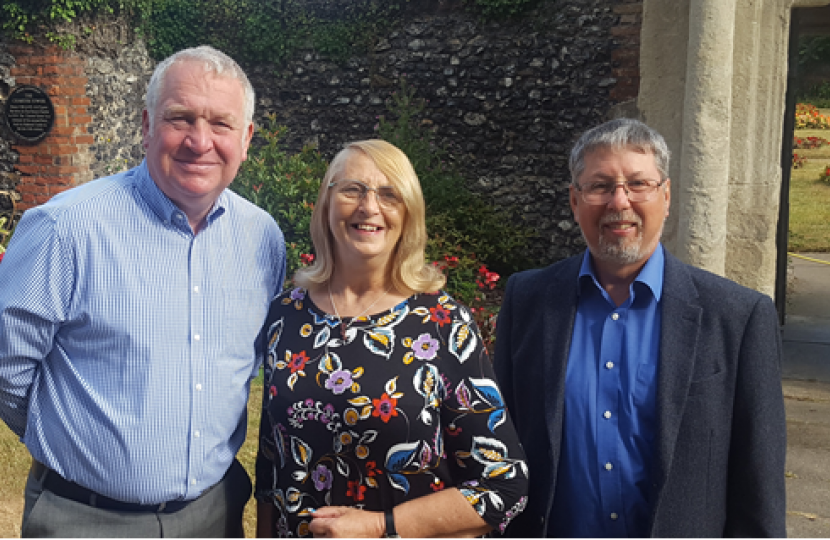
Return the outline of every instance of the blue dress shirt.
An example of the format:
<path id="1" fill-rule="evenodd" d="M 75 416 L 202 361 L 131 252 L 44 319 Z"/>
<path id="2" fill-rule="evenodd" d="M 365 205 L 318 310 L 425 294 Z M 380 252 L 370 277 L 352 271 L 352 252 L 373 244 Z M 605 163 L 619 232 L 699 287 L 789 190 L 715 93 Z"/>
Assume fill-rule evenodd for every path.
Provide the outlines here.
<path id="1" fill-rule="evenodd" d="M 0 268 L 0 416 L 25 443 L 33 457 L 65 477 L 99 493 L 118 500 L 146 504 L 194 498 L 221 479 L 245 439 L 248 388 L 262 358 L 261 328 L 271 299 L 281 288 L 285 269 L 285 248 L 282 233 L 270 215 L 226 189 L 207 216 L 207 224 L 195 237 L 183 212 L 161 192 L 149 175 L 146 162 L 131 170 L 71 189 L 24 214 Z"/>
<path id="2" fill-rule="evenodd" d="M 659 245 L 630 287 L 628 300 L 618 308 L 597 281 L 587 250 L 583 260 L 578 283 L 579 298 L 566 374 L 563 437 L 549 535 L 563 537 L 647 537 L 652 503 L 649 499 L 650 467 L 655 450 L 654 441 L 656 430 L 656 389 L 661 321 L 660 299 L 662 290 L 664 263 L 663 247 Z"/>

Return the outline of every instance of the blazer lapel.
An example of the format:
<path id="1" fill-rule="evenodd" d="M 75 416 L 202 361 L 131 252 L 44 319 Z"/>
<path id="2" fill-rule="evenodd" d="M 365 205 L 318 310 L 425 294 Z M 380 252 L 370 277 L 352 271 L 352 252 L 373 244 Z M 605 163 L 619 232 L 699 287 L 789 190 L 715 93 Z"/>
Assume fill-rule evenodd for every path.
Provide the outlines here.
<path id="1" fill-rule="evenodd" d="M 666 257 L 662 301 L 662 316 L 660 346 L 660 361 L 658 374 L 657 407 L 658 421 L 656 467 L 652 470 L 657 491 L 653 512 L 657 509 L 661 492 L 672 465 L 672 458 L 693 372 L 702 314 L 702 308 L 698 305 L 696 288 L 685 265 L 665 250 Z"/>
<path id="2" fill-rule="evenodd" d="M 564 261 L 552 277 L 545 291 L 545 310 L 542 318 L 544 341 L 541 353 L 544 364 L 543 374 L 546 391 L 544 395 L 544 409 L 547 429 L 552 451 L 552 465 L 555 477 L 558 465 L 563 422 L 565 378 L 577 303 L 577 279 L 582 257 L 576 256 Z M 562 309 L 562 306 L 569 306 L 569 309 Z"/>

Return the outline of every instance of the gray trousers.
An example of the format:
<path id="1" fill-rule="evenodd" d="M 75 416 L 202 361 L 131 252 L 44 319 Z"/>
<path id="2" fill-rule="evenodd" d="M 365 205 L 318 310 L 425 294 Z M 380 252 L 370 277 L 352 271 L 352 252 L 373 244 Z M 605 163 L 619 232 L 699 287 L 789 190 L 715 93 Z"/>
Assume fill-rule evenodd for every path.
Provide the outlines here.
<path id="1" fill-rule="evenodd" d="M 194 538 L 219 537 L 243 537 L 242 518 L 244 508 L 251 495 L 252 485 L 248 474 L 238 461 L 234 460 L 223 480 L 184 508 L 174 513 L 123 512 L 98 508 L 60 497 L 42 487 L 42 478 L 38 478 L 30 470 L 25 489 L 25 503 L 22 527 L 22 537 L 137 537 L 151 538 L 174 537 Z"/>

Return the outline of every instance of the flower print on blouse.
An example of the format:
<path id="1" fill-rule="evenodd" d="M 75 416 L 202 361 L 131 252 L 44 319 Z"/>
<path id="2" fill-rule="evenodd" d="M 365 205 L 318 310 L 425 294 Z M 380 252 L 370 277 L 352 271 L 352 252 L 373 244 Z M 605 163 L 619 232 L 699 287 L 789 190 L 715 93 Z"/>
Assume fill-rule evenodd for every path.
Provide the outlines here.
<path id="1" fill-rule="evenodd" d="M 266 322 L 268 343 L 259 451 L 256 467 L 257 499 L 275 504 L 273 536 L 308 536 L 309 510 L 328 505 L 352 506 L 374 511 L 388 510 L 400 503 L 450 487 L 457 487 L 484 521 L 501 531 L 526 506 L 527 470 L 523 453 L 497 387 L 491 364 L 470 311 L 444 293 L 415 295 L 385 313 L 357 319 L 341 334 L 346 324 L 316 308 L 303 288 L 281 293 L 273 302 Z"/>

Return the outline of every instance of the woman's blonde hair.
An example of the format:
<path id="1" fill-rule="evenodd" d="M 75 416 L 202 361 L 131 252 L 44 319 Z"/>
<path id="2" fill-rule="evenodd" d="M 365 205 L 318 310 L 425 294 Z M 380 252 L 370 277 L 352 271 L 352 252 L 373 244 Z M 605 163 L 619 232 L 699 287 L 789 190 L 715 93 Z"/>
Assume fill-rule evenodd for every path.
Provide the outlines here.
<path id="1" fill-rule="evenodd" d="M 418 178 L 408 158 L 400 149 L 385 141 L 376 139 L 347 143 L 331 162 L 323 179 L 312 215 L 310 230 L 315 252 L 315 259 L 312 265 L 298 270 L 294 277 L 295 285 L 307 288 L 327 283 L 331 277 L 334 265 L 333 236 L 329 226 L 328 217 L 332 201 L 330 183 L 334 181 L 350 157 L 359 152 L 371 159 L 402 197 L 405 210 L 402 232 L 392 256 L 391 280 L 394 287 L 401 292 L 414 293 L 435 292 L 445 285 L 445 277 L 435 266 L 425 263 L 425 250 L 427 239 L 424 199 Z"/>

